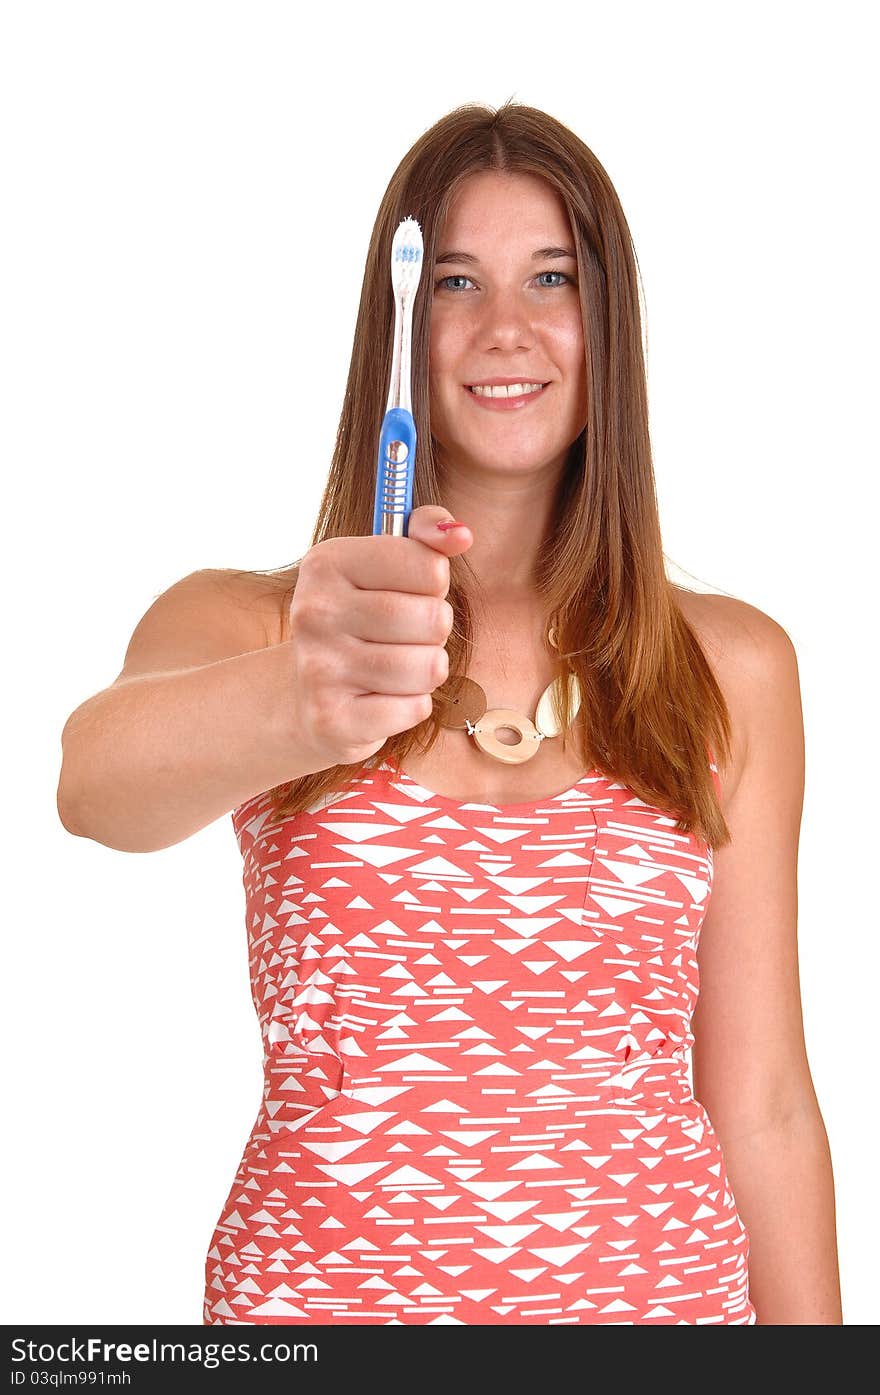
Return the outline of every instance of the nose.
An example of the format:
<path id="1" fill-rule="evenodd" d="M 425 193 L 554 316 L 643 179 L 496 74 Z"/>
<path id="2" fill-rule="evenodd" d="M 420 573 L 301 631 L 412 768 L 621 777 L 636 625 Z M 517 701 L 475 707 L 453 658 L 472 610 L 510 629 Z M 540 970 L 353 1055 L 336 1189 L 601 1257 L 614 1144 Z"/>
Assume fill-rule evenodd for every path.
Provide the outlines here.
<path id="1" fill-rule="evenodd" d="M 519 292 L 499 289 L 487 294 L 480 311 L 478 336 L 482 347 L 489 348 L 496 346 L 505 350 L 512 348 L 529 348 L 534 344 L 536 336 L 533 320 L 533 312 Z"/>

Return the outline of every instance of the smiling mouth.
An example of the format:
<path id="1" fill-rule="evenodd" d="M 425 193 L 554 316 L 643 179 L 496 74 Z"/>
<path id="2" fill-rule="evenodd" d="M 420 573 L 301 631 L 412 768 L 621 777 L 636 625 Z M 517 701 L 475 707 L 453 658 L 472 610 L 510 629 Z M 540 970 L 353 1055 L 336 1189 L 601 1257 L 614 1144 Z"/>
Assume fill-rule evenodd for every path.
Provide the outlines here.
<path id="1" fill-rule="evenodd" d="M 480 409 L 491 413 L 514 414 L 527 410 L 529 405 L 537 402 L 544 394 L 551 383 L 545 383 L 511 395 L 504 393 L 497 396 L 492 393 L 483 393 L 475 391 L 473 385 L 463 384 L 464 389 Z"/>
<path id="2" fill-rule="evenodd" d="M 465 384 L 465 388 L 473 395 L 488 398 L 492 400 L 506 400 L 514 398 L 537 395 L 547 387 L 549 383 L 529 383 L 525 384 L 527 391 L 510 394 L 506 392 L 498 393 L 496 388 L 490 393 L 476 391 L 480 384 L 473 385 Z"/>

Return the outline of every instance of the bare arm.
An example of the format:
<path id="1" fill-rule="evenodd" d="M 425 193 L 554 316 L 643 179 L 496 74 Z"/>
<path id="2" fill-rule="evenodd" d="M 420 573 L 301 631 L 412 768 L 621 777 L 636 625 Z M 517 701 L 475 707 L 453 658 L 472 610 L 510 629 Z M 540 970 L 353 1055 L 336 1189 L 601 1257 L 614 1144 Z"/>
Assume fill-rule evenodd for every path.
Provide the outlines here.
<path id="1" fill-rule="evenodd" d="M 809 1068 L 804 1037 L 797 954 L 797 858 L 804 786 L 804 735 L 796 654 L 788 635 L 777 623 L 753 607 L 741 606 L 739 633 L 728 647 L 723 684 L 733 713 L 745 735 L 745 756 L 739 777 L 726 797 L 725 812 L 733 842 L 715 851 L 714 886 L 699 945 L 700 995 L 694 1017 L 694 1094 L 704 1105 L 718 1137 L 737 1206 L 749 1237 L 750 1296 L 760 1325 L 842 1323 L 836 1239 L 834 1186 L 829 1146 Z"/>
<path id="2" fill-rule="evenodd" d="M 175 845 L 261 791 L 321 768 L 319 762 L 297 746 L 292 694 L 290 642 L 275 643 L 271 627 L 261 624 L 261 611 L 236 604 L 220 573 L 200 572 L 183 579 L 163 593 L 141 620 L 130 641 L 124 668 L 114 684 L 91 697 L 71 714 L 62 733 L 63 756 L 57 796 L 59 817 L 69 831 L 122 851 L 149 852 Z"/>
<path id="3" fill-rule="evenodd" d="M 454 617 L 445 597 L 450 585 L 449 558 L 472 545 L 467 527 L 441 534 L 436 524 L 451 517 L 440 505 L 424 505 L 412 511 L 407 537 L 371 535 L 324 539 L 299 560 L 286 637 L 281 626 L 278 580 L 214 571 L 194 572 L 161 595 L 134 631 L 122 672 L 114 684 L 83 703 L 69 718 L 63 733 L 63 763 L 57 798 L 59 816 L 68 830 L 125 851 L 151 851 L 173 845 L 265 789 L 339 765 L 360 765 L 393 735 L 430 716 L 433 690 L 449 675 L 445 645 Z"/>

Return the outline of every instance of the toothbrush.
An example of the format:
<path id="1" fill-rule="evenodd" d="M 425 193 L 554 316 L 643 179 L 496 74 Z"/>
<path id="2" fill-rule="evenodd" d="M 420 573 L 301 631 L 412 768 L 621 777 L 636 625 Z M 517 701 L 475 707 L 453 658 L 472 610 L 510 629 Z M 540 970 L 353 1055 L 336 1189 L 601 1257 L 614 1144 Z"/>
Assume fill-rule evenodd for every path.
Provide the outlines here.
<path id="1" fill-rule="evenodd" d="M 416 430 L 411 403 L 411 351 L 413 302 L 420 282 L 423 256 L 423 241 L 420 226 L 414 218 L 407 217 L 400 223 L 392 241 L 391 256 L 391 275 L 395 306 L 393 353 L 388 399 L 379 439 L 373 533 L 406 536 L 412 505 L 412 493 L 416 448 Z"/>

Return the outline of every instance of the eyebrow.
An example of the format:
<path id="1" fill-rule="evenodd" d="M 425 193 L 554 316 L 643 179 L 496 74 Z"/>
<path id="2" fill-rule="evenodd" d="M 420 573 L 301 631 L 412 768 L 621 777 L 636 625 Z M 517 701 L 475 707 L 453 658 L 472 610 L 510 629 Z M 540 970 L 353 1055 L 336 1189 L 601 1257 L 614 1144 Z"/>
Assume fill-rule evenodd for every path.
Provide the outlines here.
<path id="1" fill-rule="evenodd" d="M 576 261 L 575 253 L 571 249 L 557 246 L 550 246 L 539 249 L 532 254 L 532 261 L 559 258 L 569 258 Z M 479 259 L 473 255 L 463 251 L 449 250 L 438 257 L 435 264 L 451 262 L 456 262 L 474 265 L 479 265 Z"/>

